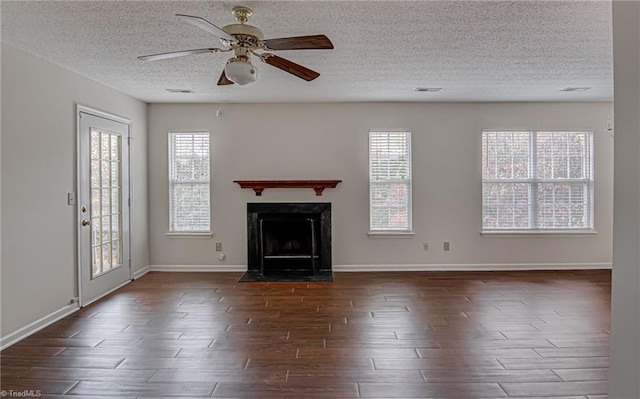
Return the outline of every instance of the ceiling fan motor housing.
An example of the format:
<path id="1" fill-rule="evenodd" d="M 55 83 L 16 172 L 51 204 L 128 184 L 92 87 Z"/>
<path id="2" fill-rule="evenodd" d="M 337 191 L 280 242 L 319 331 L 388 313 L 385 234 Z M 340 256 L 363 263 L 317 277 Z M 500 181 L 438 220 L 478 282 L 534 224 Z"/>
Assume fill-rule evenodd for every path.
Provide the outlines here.
<path id="1" fill-rule="evenodd" d="M 236 42 L 229 43 L 231 47 L 235 52 L 236 56 L 249 56 L 249 51 L 258 49 L 262 47 L 263 32 L 254 26 L 242 24 L 232 24 L 223 27 L 223 30 L 236 38 Z"/>
<path id="2" fill-rule="evenodd" d="M 241 24 L 231 24 L 223 27 L 222 29 L 229 34 L 233 36 L 240 35 L 254 36 L 259 40 L 263 40 L 264 36 L 262 31 L 258 28 L 251 25 Z"/>

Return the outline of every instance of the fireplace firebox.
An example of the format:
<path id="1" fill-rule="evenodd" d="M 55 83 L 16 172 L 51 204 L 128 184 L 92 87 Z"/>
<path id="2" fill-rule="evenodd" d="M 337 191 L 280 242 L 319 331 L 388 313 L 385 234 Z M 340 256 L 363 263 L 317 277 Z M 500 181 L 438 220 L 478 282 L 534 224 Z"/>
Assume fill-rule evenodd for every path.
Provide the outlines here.
<path id="1" fill-rule="evenodd" d="M 247 203 L 248 269 L 241 281 L 332 281 L 331 246 L 331 203 Z"/>

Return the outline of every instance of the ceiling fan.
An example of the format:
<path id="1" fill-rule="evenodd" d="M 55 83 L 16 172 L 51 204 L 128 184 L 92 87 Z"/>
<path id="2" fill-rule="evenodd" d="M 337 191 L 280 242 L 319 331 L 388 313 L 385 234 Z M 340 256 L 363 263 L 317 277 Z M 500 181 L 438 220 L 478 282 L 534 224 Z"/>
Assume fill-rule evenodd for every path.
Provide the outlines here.
<path id="1" fill-rule="evenodd" d="M 320 49 L 333 49 L 333 44 L 326 35 L 316 35 L 270 39 L 263 39 L 263 32 L 258 28 L 246 23 L 253 14 L 251 9 L 241 6 L 233 7 L 232 12 L 238 23 L 227 25 L 221 28 L 200 17 L 181 14 L 175 14 L 178 18 L 208 32 L 218 38 L 222 48 L 216 47 L 170 52 L 136 57 L 144 61 L 152 61 L 205 53 L 228 52 L 233 51 L 235 55 L 228 60 L 218 81 L 217 85 L 228 85 L 236 83 L 240 85 L 244 85 L 254 82 L 257 78 L 257 69 L 251 62 L 250 56 L 254 55 L 264 62 L 307 81 L 315 80 L 321 74 L 312 70 L 276 55 L 271 52 L 282 50 Z"/>

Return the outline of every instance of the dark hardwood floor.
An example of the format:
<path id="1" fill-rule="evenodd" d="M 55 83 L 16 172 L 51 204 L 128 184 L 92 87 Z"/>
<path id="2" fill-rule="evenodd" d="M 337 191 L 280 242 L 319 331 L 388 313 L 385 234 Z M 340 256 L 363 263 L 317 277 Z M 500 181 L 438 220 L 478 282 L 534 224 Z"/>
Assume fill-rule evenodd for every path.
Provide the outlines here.
<path id="1" fill-rule="evenodd" d="M 114 293 L 1 352 L 1 388 L 5 391 L 40 390 L 43 398 L 64 396 L 137 398 L 182 397 L 329 399 L 354 398 L 525 398 L 606 399 L 609 355 L 610 295 L 610 271 L 561 271 L 557 272 L 466 272 L 336 273 L 334 283 L 236 283 L 242 273 L 150 273 Z"/>

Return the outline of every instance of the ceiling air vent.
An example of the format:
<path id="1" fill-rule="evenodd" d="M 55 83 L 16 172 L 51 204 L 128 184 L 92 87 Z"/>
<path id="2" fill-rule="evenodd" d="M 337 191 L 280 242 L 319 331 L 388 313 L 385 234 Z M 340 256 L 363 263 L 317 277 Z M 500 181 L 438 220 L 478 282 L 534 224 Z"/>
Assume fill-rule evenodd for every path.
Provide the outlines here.
<path id="1" fill-rule="evenodd" d="M 167 92 L 172 93 L 186 94 L 190 93 L 194 93 L 194 91 L 189 89 L 166 89 Z"/>
<path id="2" fill-rule="evenodd" d="M 591 89 L 591 87 L 567 87 L 562 89 L 559 91 L 568 92 L 582 92 L 587 91 Z"/>
<path id="3" fill-rule="evenodd" d="M 414 90 L 417 92 L 438 92 L 442 90 L 442 88 L 430 87 L 418 87 Z"/>

